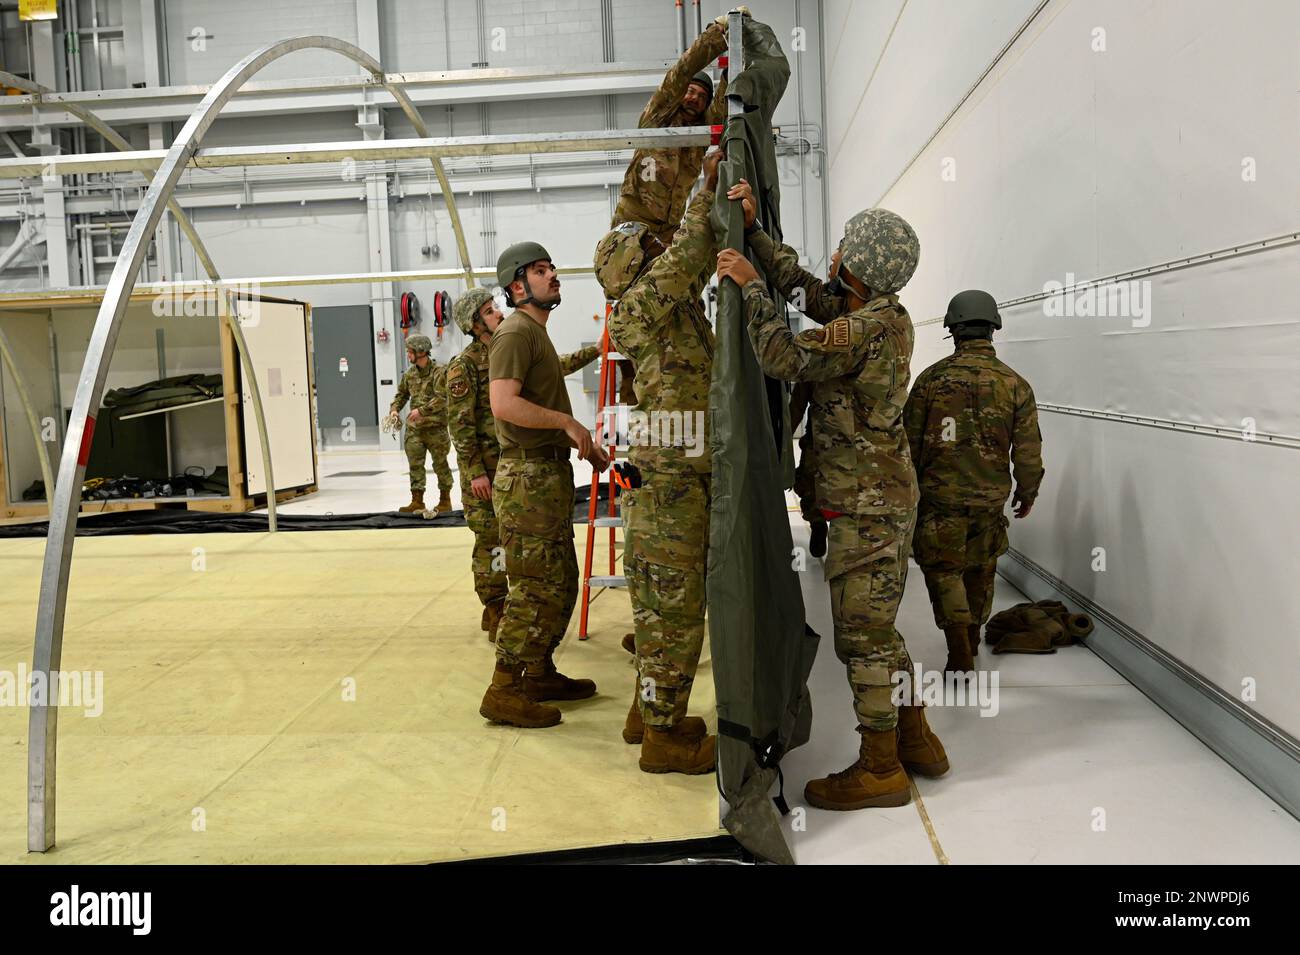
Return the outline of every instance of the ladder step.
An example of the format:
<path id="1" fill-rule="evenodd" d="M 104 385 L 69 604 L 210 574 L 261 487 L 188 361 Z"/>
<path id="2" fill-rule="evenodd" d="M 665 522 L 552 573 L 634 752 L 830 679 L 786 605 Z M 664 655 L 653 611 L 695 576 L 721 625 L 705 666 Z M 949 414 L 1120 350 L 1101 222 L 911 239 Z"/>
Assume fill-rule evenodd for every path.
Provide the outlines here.
<path id="1" fill-rule="evenodd" d="M 606 516 L 596 518 L 593 526 L 598 527 L 623 527 L 623 521 L 621 517 L 612 517 Z"/>
<path id="2" fill-rule="evenodd" d="M 620 575 L 614 576 L 592 576 L 587 579 L 587 583 L 593 587 L 627 587 L 627 580 L 626 576 Z"/>
<path id="3" fill-rule="evenodd" d="M 617 352 L 609 351 L 605 357 L 610 361 L 618 361 L 625 360 L 625 356 Z"/>

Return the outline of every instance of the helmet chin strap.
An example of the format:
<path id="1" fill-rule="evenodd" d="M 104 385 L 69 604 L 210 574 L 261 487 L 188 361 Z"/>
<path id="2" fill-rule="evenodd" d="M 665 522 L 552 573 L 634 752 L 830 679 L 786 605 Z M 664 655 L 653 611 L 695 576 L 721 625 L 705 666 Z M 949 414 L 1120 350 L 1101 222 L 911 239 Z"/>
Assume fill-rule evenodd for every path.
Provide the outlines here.
<path id="1" fill-rule="evenodd" d="M 531 282 L 526 270 L 520 277 L 528 296 L 522 300 L 513 304 L 518 308 L 527 304 L 533 304 L 537 307 L 549 311 L 554 310 L 560 303 L 558 300 L 552 303 L 546 304 L 537 301 L 535 294 L 531 287 Z"/>

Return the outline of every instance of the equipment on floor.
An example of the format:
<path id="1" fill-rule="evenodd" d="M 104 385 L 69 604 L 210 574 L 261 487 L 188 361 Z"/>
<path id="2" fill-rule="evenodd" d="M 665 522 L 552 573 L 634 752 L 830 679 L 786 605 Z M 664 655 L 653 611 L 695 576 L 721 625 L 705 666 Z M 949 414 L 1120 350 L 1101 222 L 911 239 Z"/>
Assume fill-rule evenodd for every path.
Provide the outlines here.
<path id="1" fill-rule="evenodd" d="M 1021 603 L 995 614 L 985 626 L 985 638 L 995 654 L 1008 653 L 1027 653 L 1040 654 L 1055 653 L 1058 647 L 1081 642 L 1094 628 L 1094 622 L 1084 613 L 1073 614 L 1061 601 L 1042 600 L 1035 602 Z"/>

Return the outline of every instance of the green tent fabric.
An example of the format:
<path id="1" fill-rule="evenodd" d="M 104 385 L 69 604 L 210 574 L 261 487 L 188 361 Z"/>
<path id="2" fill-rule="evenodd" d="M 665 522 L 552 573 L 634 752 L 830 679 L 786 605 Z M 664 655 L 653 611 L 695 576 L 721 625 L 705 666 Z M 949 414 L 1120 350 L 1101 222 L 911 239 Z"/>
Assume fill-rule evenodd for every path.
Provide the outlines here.
<path id="1" fill-rule="evenodd" d="M 713 459 L 713 495 L 707 587 L 710 640 L 719 719 L 718 782 L 727 805 L 722 824 L 749 851 L 771 862 L 794 862 L 781 832 L 779 810 L 770 793 L 778 778 L 781 755 L 806 741 L 812 721 L 806 685 L 819 639 L 806 625 L 784 492 L 792 481 L 793 468 L 786 386 L 763 375 L 749 341 L 742 297 L 734 283 L 726 280 L 720 288 L 710 406 Z M 790 66 L 771 28 L 746 18 L 743 31 L 745 68 L 728 88 L 731 109 L 723 140 L 727 156 L 720 169 L 718 197 L 742 177 L 752 185 L 766 230 L 776 239 L 780 237 L 778 174 L 770 120 L 789 79 Z M 739 204 L 718 199 L 712 216 L 721 247 L 744 248 L 743 219 Z"/>
<path id="2" fill-rule="evenodd" d="M 220 373 L 212 374 L 192 374 L 170 377 L 148 382 L 141 385 L 110 390 L 104 397 L 102 403 L 104 407 L 112 409 L 115 421 L 122 416 L 182 406 L 223 396 L 223 380 Z"/>

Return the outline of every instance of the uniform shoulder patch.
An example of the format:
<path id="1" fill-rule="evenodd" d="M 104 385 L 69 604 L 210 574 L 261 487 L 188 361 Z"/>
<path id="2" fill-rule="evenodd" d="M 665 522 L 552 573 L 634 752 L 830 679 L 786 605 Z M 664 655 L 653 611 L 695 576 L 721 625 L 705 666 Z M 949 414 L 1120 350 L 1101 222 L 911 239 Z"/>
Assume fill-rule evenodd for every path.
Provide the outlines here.
<path id="1" fill-rule="evenodd" d="M 844 316 L 834 320 L 826 326 L 826 333 L 825 342 L 831 347 L 837 349 L 846 349 L 851 346 L 852 338 L 852 332 L 850 320 Z"/>
<path id="2" fill-rule="evenodd" d="M 453 398 L 464 398 L 470 391 L 470 382 L 462 361 L 454 360 L 449 364 L 447 379 L 448 392 Z"/>

